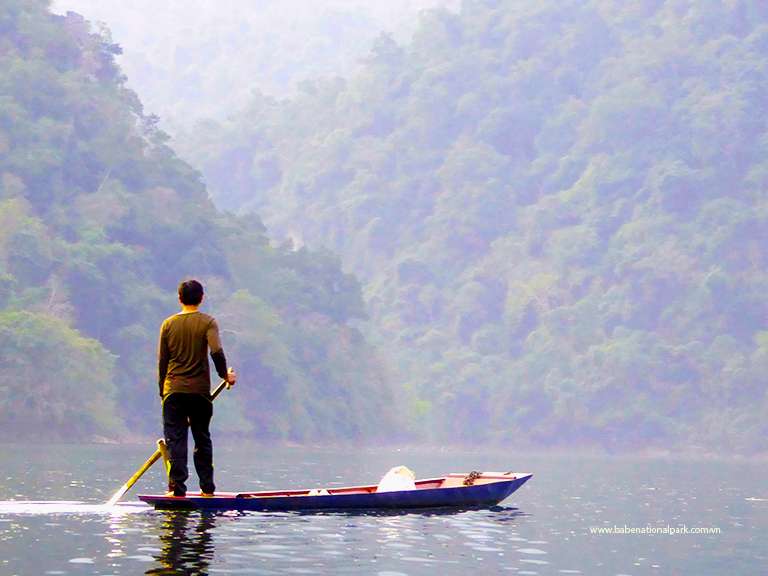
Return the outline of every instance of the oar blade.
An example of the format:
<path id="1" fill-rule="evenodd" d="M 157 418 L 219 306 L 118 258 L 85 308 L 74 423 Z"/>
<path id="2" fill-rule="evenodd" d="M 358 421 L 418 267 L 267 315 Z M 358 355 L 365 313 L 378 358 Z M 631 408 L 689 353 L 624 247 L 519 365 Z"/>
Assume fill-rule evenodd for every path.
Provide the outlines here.
<path id="1" fill-rule="evenodd" d="M 126 483 L 116 492 L 113 495 L 106 503 L 106 506 L 110 507 L 113 506 L 127 493 L 131 486 Z"/>
<path id="2" fill-rule="evenodd" d="M 117 503 L 139 479 L 162 455 L 161 450 L 157 449 L 126 483 L 114 494 L 106 504 L 111 506 Z"/>

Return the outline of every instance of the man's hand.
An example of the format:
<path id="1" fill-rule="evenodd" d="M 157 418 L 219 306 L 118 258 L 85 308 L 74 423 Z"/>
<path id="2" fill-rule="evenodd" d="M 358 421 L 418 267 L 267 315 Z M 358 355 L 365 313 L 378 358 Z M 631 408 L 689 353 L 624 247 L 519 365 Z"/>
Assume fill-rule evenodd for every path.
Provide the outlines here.
<path id="1" fill-rule="evenodd" d="M 227 377 L 226 376 L 227 387 L 229 388 L 235 384 L 237 380 L 237 374 L 234 369 L 230 367 L 228 370 Z"/>

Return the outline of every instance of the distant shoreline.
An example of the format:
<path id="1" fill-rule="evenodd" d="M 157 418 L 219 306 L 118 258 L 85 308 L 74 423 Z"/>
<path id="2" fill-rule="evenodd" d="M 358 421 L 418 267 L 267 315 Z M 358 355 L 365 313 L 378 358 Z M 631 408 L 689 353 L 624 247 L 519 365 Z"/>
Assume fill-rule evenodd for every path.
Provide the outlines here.
<path id="1" fill-rule="evenodd" d="M 602 460 L 611 459 L 656 460 L 742 462 L 750 462 L 759 463 L 768 462 L 768 452 L 751 454 L 721 453 L 712 451 L 692 449 L 661 449 L 651 448 L 643 450 L 607 450 L 597 447 L 576 447 L 558 446 L 546 447 L 526 446 L 517 450 L 497 444 L 484 445 L 399 442 L 347 442 L 337 441 L 325 443 L 309 442 L 305 443 L 237 437 L 238 444 L 246 443 L 270 449 L 290 449 L 335 452 L 352 449 L 363 451 L 388 449 L 396 453 L 410 454 L 431 453 L 469 452 L 481 448 L 485 452 L 498 452 L 513 456 L 517 459 L 521 457 L 530 458 L 552 457 L 558 459 L 589 459 Z M 155 446 L 156 438 L 142 437 L 130 437 L 117 440 L 109 438 L 97 437 L 78 442 L 74 441 L 54 440 L 49 441 L 29 440 L 0 440 L 0 446 L 21 446 L 68 445 L 85 446 L 89 445 L 136 446 L 145 446 L 149 449 Z M 222 434 L 214 444 L 220 450 L 230 449 L 233 438 Z"/>

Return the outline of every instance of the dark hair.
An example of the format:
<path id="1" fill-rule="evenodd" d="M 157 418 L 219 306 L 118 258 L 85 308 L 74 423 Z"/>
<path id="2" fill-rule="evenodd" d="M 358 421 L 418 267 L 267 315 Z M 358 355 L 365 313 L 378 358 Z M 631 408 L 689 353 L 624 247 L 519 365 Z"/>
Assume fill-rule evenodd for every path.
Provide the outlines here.
<path id="1" fill-rule="evenodd" d="M 202 300 L 204 292 L 202 284 L 196 280 L 192 279 L 181 282 L 178 287 L 178 293 L 180 302 L 185 305 L 195 306 L 200 304 Z"/>

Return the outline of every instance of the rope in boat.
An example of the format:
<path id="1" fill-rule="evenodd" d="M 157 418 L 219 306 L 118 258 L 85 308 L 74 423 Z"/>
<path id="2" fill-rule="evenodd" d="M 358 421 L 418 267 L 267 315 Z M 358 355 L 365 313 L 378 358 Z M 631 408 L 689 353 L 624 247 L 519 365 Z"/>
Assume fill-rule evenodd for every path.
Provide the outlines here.
<path id="1" fill-rule="evenodd" d="M 463 484 L 465 486 L 472 486 L 478 478 L 482 477 L 482 472 L 476 471 L 471 471 L 465 478 Z"/>

